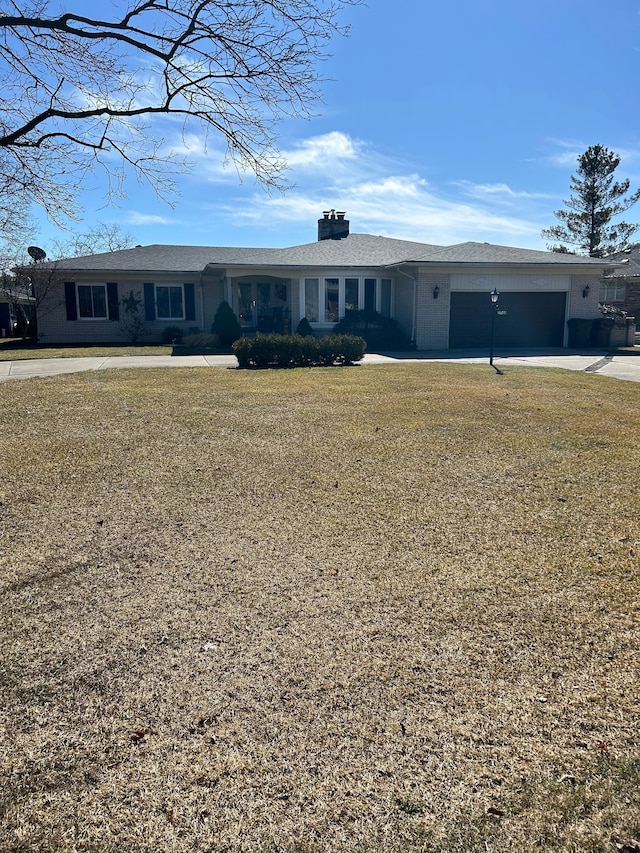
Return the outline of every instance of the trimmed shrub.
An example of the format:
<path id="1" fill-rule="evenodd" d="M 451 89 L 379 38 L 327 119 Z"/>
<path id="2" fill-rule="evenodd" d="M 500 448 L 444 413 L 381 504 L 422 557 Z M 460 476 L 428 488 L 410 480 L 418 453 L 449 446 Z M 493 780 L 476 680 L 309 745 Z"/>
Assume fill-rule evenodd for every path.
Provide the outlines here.
<path id="1" fill-rule="evenodd" d="M 238 361 L 239 368 L 248 368 L 252 366 L 250 360 L 251 359 L 252 341 L 245 338 L 241 338 L 232 343 L 232 349 Z"/>
<path id="2" fill-rule="evenodd" d="M 312 328 L 309 322 L 306 317 L 303 317 L 298 324 L 296 330 L 296 334 L 303 337 L 314 337 L 314 333 Z"/>
<path id="3" fill-rule="evenodd" d="M 336 349 L 337 353 L 336 361 L 338 364 L 349 365 L 361 360 L 366 350 L 366 343 L 364 339 L 358 336 L 345 334 L 341 335 L 335 335 L 331 336 L 337 341 Z"/>
<path id="4" fill-rule="evenodd" d="M 332 366 L 338 359 L 339 353 L 338 336 L 334 335 L 330 335 L 328 336 L 324 336 L 318 340 L 318 349 L 319 363 L 323 366 Z"/>
<path id="5" fill-rule="evenodd" d="M 320 364 L 320 340 L 313 336 L 300 336 L 301 340 L 301 348 L 299 366 L 308 367 Z"/>
<path id="6" fill-rule="evenodd" d="M 179 344 L 182 342 L 183 334 L 183 329 L 177 326 L 168 326 L 163 330 L 161 339 L 163 344 Z"/>
<path id="7" fill-rule="evenodd" d="M 242 330 L 239 321 L 228 302 L 222 301 L 218 307 L 213 322 L 211 330 L 212 334 L 217 335 L 222 345 L 226 347 L 230 346 L 238 339 L 242 337 Z"/>
<path id="8" fill-rule="evenodd" d="M 368 351 L 377 350 L 404 351 L 414 348 L 410 338 L 401 330 L 396 321 L 377 312 L 365 310 L 361 311 L 347 311 L 344 318 L 335 327 L 335 334 L 344 334 L 360 336 L 365 339 Z"/>
<path id="9" fill-rule="evenodd" d="M 279 367 L 348 365 L 360 360 L 364 354 L 367 345 L 362 338 L 345 335 L 331 335 L 319 339 L 297 335 L 284 335 L 271 334 L 256 336 L 254 340 L 242 338 L 234 342 L 232 349 L 238 360 L 239 368 L 256 368 Z"/>

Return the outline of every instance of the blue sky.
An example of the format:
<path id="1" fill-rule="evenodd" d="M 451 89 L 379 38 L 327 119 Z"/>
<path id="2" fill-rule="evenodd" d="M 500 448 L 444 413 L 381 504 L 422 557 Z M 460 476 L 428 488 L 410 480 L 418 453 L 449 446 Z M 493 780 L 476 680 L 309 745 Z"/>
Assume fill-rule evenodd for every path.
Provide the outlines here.
<path id="1" fill-rule="evenodd" d="M 195 171 L 180 179 L 180 194 L 173 209 L 159 201 L 151 189 L 129 182 L 128 197 L 116 208 L 104 206 L 100 175 L 93 176 L 82 198 L 85 219 L 73 228 L 84 232 L 97 222 L 118 222 L 139 244 L 162 243 L 278 247 L 316 240 L 316 221 L 324 209 L 346 210 L 352 230 L 445 245 L 472 240 L 532 248 L 545 248 L 540 230 L 557 222 L 553 214 L 567 196 L 578 155 L 597 142 L 622 155 L 618 176 L 631 178 L 633 188 L 640 186 L 639 74 L 640 56 L 640 0 L 483 0 L 368 0 L 366 6 L 346 8 L 341 20 L 351 25 L 351 35 L 331 43 L 332 58 L 321 66 L 322 75 L 333 78 L 322 84 L 323 103 L 317 105 L 317 117 L 309 121 L 286 120 L 281 126 L 280 147 L 288 160 L 293 188 L 283 195 L 264 192 L 252 178 L 222 167 L 222 155 L 211 139 L 206 156 L 196 135 L 189 140 Z M 40 218 L 36 241 L 44 247 L 65 235 Z M 640 205 L 626 214 L 629 221 L 640 220 Z"/>

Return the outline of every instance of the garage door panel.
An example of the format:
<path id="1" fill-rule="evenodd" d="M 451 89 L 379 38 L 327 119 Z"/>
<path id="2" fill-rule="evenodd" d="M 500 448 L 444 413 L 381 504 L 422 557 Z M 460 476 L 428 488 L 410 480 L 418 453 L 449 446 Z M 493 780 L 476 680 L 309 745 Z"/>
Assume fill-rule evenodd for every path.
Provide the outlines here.
<path id="1" fill-rule="evenodd" d="M 506 315 L 495 315 L 494 343 L 496 347 L 562 347 L 564 338 L 566 294 L 562 292 L 506 292 L 500 294 L 499 308 L 507 311 Z M 467 292 L 453 292 L 451 296 L 450 315 L 450 348 L 485 347 L 490 346 L 491 315 L 492 309 L 489 293 Z"/>

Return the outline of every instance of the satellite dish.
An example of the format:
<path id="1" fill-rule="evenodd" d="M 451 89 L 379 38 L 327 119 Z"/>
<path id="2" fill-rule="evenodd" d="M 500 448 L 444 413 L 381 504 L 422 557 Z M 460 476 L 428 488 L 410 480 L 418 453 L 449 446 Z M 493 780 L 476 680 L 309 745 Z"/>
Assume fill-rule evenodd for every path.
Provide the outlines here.
<path id="1" fill-rule="evenodd" d="M 46 252 L 42 248 L 35 246 L 30 246 L 26 249 L 31 258 L 35 261 L 43 261 L 46 257 Z"/>

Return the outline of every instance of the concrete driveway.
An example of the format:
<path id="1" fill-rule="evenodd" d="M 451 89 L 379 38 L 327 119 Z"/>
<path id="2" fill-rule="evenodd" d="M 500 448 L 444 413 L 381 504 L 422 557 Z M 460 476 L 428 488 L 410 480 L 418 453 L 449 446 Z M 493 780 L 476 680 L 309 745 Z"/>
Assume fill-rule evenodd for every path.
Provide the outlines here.
<path id="1" fill-rule="evenodd" d="M 49 376 L 86 371 L 125 368 L 182 367 L 205 367 L 234 368 L 238 365 L 235 356 L 179 356 L 162 355 L 158 356 L 113 356 L 105 357 L 37 359 L 0 362 L 0 381 L 38 376 Z M 636 353 L 609 354 L 605 351 L 578 352 L 564 349 L 551 352 L 540 350 L 522 350 L 500 351 L 495 354 L 494 365 L 501 370 L 507 369 L 509 365 L 558 368 L 606 376 L 628 381 L 640 382 L 640 346 Z M 362 364 L 396 363 L 401 362 L 422 363 L 435 361 L 468 364 L 486 364 L 489 369 L 487 354 L 476 351 L 458 351 L 426 352 L 385 354 L 365 354 Z"/>

